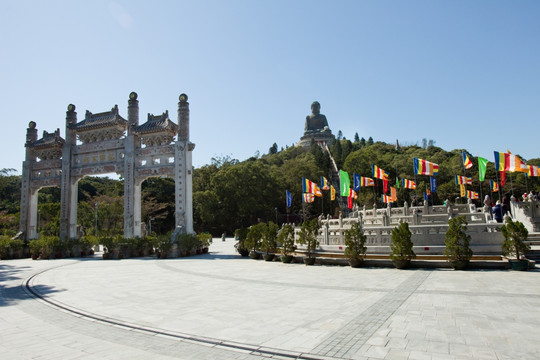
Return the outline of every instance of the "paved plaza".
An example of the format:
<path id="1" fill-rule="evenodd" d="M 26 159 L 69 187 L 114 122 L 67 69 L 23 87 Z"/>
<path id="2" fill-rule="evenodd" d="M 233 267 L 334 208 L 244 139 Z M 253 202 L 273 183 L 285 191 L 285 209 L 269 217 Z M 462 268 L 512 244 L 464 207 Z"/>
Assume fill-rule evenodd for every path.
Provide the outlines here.
<path id="1" fill-rule="evenodd" d="M 0 359 L 257 359 L 262 358 L 295 359 L 540 359 L 540 269 L 524 272 L 505 270 L 483 270 L 455 271 L 448 269 L 433 269 L 353 268 L 342 266 L 310 266 L 251 260 L 237 256 L 234 251 L 234 241 L 215 239 L 209 254 L 186 258 L 170 259 L 143 258 L 105 261 L 99 258 L 34 261 L 28 259 L 0 261 Z"/>

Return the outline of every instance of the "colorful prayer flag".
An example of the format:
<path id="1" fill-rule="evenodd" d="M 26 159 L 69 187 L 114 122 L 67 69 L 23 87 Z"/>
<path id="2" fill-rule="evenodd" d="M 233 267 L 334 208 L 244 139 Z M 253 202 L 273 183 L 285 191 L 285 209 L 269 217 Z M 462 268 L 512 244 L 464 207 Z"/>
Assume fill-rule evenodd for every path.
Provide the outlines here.
<path id="1" fill-rule="evenodd" d="M 330 189 L 327 179 L 323 176 L 321 176 L 321 189 L 324 190 L 328 190 Z"/>
<path id="2" fill-rule="evenodd" d="M 413 159 L 414 163 L 414 173 L 418 175 L 436 175 L 438 172 L 439 168 L 438 164 L 433 163 L 422 159 L 415 158 Z"/>
<path id="3" fill-rule="evenodd" d="M 321 197 L 322 193 L 320 189 L 317 184 L 313 182 L 306 178 L 302 178 L 303 193 L 310 193 L 315 195 L 316 196 Z"/>
<path id="4" fill-rule="evenodd" d="M 528 172 L 528 169 L 524 162 L 516 155 L 509 153 L 503 153 L 495 151 L 494 150 L 495 166 L 496 171 L 522 172 Z"/>
<path id="5" fill-rule="evenodd" d="M 499 187 L 498 183 L 492 180 L 490 180 L 490 184 L 491 192 L 497 192 L 499 191 Z"/>
<path id="6" fill-rule="evenodd" d="M 302 179 L 302 189 L 303 193 L 313 193 L 313 187 L 314 183 L 308 179 L 304 177 Z"/>
<path id="7" fill-rule="evenodd" d="M 350 184 L 350 179 L 348 173 L 342 170 L 340 170 L 340 195 L 343 196 L 348 196 L 349 192 Z"/>
<path id="8" fill-rule="evenodd" d="M 536 177 L 540 176 L 540 167 L 533 165 L 527 165 L 528 169 L 528 176 L 532 177 Z"/>
<path id="9" fill-rule="evenodd" d="M 303 202 L 306 203 L 310 203 L 314 202 L 315 197 L 314 194 L 310 193 L 303 193 Z"/>
<path id="10" fill-rule="evenodd" d="M 479 173 L 479 181 L 482 182 L 484 182 L 487 165 L 488 160 L 484 158 L 478 157 Z"/>
<path id="11" fill-rule="evenodd" d="M 465 197 L 469 199 L 479 199 L 479 197 L 478 193 L 473 191 L 468 190 L 466 191 L 466 195 Z"/>
<path id="12" fill-rule="evenodd" d="M 384 180 L 388 180 L 389 178 L 389 177 L 388 173 L 374 164 L 372 164 L 372 169 L 373 177 L 376 178 Z"/>
<path id="13" fill-rule="evenodd" d="M 465 152 L 462 152 L 463 160 L 463 162 L 465 169 L 468 169 L 472 168 L 473 164 L 469 157 L 468 156 Z"/>
<path id="14" fill-rule="evenodd" d="M 404 189 L 416 189 L 416 183 L 414 181 L 406 179 L 402 179 L 402 185 Z"/>
<path id="15" fill-rule="evenodd" d="M 471 185 L 472 185 L 472 179 L 471 177 L 461 176 L 455 175 L 455 181 L 456 185 L 466 184 Z"/>
<path id="16" fill-rule="evenodd" d="M 381 194 L 381 201 L 384 203 L 389 203 L 393 202 L 392 197 L 392 196 Z"/>
<path id="17" fill-rule="evenodd" d="M 313 183 L 313 193 L 315 196 L 322 197 L 323 195 L 321 190 L 318 186 L 317 184 Z"/>
<path id="18" fill-rule="evenodd" d="M 354 190 L 359 190 L 360 187 L 363 187 L 374 186 L 375 184 L 373 179 L 368 177 L 364 177 L 356 174 L 353 174 L 354 186 Z"/>
<path id="19" fill-rule="evenodd" d="M 292 193 L 288 190 L 286 190 L 286 205 L 288 208 L 292 206 Z"/>

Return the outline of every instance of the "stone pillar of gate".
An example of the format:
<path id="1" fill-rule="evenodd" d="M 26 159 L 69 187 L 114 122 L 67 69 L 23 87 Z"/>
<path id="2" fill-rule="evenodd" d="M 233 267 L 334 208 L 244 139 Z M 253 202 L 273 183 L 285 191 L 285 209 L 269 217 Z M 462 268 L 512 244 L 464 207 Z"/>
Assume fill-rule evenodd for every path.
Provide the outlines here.
<path id="1" fill-rule="evenodd" d="M 77 211 L 77 186 L 75 181 L 71 177 L 71 158 L 72 148 L 76 143 L 76 135 L 72 128 L 77 122 L 77 116 L 75 104 L 69 104 L 66 114 L 66 136 L 62 151 L 62 165 L 61 186 L 60 223 L 60 239 L 65 242 L 76 235 Z"/>
<path id="2" fill-rule="evenodd" d="M 27 131 L 25 147 L 26 147 L 26 154 L 22 168 L 21 191 L 20 218 L 19 227 L 19 231 L 22 232 L 25 239 L 32 239 L 37 237 L 37 233 L 29 230 L 33 227 L 35 231 L 36 221 L 32 223 L 31 219 L 36 217 L 37 211 L 37 200 L 35 203 L 31 201 L 32 196 L 31 187 L 31 175 L 36 158 L 33 154 L 29 146 L 33 142 L 37 140 L 37 130 L 35 121 L 31 121 L 28 126 Z"/>
<path id="3" fill-rule="evenodd" d="M 140 185 L 136 187 L 135 170 L 135 154 L 138 140 L 133 130 L 139 123 L 139 103 L 137 99 L 138 95 L 132 91 L 129 96 L 128 105 L 128 118 L 127 135 L 125 139 L 124 164 L 124 237 L 127 238 L 141 236 L 140 215 L 141 211 L 140 190 Z"/>
<path id="4" fill-rule="evenodd" d="M 192 187 L 192 151 L 195 145 L 189 141 L 189 106 L 187 94 L 181 94 L 179 98 L 178 109 L 178 139 L 175 144 L 175 171 L 174 175 L 175 185 L 175 221 L 176 227 L 181 226 L 186 233 L 194 233 L 193 224 Z"/>

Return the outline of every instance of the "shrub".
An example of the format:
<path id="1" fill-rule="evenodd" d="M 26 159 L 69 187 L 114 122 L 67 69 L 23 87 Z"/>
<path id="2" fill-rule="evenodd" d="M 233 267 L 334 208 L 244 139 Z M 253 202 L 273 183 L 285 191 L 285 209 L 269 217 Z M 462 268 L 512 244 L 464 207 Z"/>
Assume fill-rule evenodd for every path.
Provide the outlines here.
<path id="1" fill-rule="evenodd" d="M 267 254 L 270 252 L 275 250 L 277 246 L 277 242 L 278 230 L 279 230 L 278 225 L 270 221 L 263 229 L 262 237 L 261 246 Z"/>
<path id="2" fill-rule="evenodd" d="M 520 260 L 523 255 L 530 250 L 530 245 L 525 243 L 527 239 L 528 235 L 528 231 L 522 223 L 518 221 L 513 222 L 510 217 L 507 223 L 501 227 L 501 231 L 503 235 L 504 239 L 502 245 L 502 250 L 503 254 L 507 257 L 511 256 L 515 256 L 517 260 Z"/>
<path id="3" fill-rule="evenodd" d="M 318 221 L 317 217 L 309 221 L 306 221 L 302 224 L 297 242 L 302 245 L 306 245 L 306 254 L 308 258 L 311 258 L 315 249 L 319 244 L 317 240 L 317 235 L 319 227 Z"/>
<path id="4" fill-rule="evenodd" d="M 169 233 L 164 235 L 165 234 L 158 235 L 158 236 L 151 239 L 153 242 L 153 246 L 158 255 L 158 257 L 162 258 L 166 258 L 171 249 L 173 244 L 171 242 L 171 234 Z"/>
<path id="5" fill-rule="evenodd" d="M 22 250 L 24 243 L 21 239 L 12 239 L 8 236 L 0 236 L 0 259 L 7 259 L 17 257 L 16 253 Z"/>
<path id="6" fill-rule="evenodd" d="M 295 234 L 293 225 L 288 224 L 282 225 L 282 227 L 278 235 L 278 242 L 281 246 L 281 252 L 283 256 L 287 256 L 294 251 L 294 240 Z"/>
<path id="7" fill-rule="evenodd" d="M 251 250 L 256 251 L 260 249 L 263 235 L 264 231 L 265 233 L 266 224 L 261 222 L 255 225 L 253 225 L 249 228 L 245 242 L 246 247 Z"/>
<path id="8" fill-rule="evenodd" d="M 208 248 L 210 245 L 212 241 L 212 235 L 209 233 L 200 233 L 196 235 L 199 240 L 200 244 L 202 248 Z"/>
<path id="9" fill-rule="evenodd" d="M 182 252 L 188 255 L 200 248 L 201 243 L 196 235 L 191 233 L 183 233 L 178 235 L 176 241 L 181 252 Z"/>
<path id="10" fill-rule="evenodd" d="M 472 258 L 473 253 L 469 246 L 471 238 L 471 236 L 466 233 L 467 229 L 467 222 L 465 216 L 458 216 L 460 217 L 453 218 L 449 220 L 449 228 L 445 235 L 445 244 L 444 255 L 446 255 L 449 261 L 468 261 Z"/>
<path id="11" fill-rule="evenodd" d="M 362 260 L 364 259 L 367 248 L 365 244 L 367 236 L 364 233 L 362 227 L 360 223 L 353 223 L 350 229 L 345 231 L 345 242 L 346 248 L 344 254 L 351 260 Z"/>
<path id="12" fill-rule="evenodd" d="M 410 260 L 416 257 L 416 255 L 413 250 L 413 243 L 411 239 L 412 235 L 407 222 L 403 222 L 392 230 L 392 243 L 390 244 L 391 252 L 390 256 L 391 260 Z"/>
<path id="13" fill-rule="evenodd" d="M 247 228 L 239 228 L 235 230 L 235 238 L 238 242 L 235 244 L 235 248 L 240 255 L 243 256 L 248 256 L 249 254 L 249 249 L 245 243 L 249 229 Z"/>

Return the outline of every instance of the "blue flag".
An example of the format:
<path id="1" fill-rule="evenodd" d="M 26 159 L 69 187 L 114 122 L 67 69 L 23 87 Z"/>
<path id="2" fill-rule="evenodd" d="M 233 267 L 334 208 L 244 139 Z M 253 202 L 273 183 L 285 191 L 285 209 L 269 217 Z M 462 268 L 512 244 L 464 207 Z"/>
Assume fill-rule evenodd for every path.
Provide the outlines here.
<path id="1" fill-rule="evenodd" d="M 287 207 L 291 207 L 292 205 L 292 193 L 288 190 L 286 190 L 286 205 Z"/>
<path id="2" fill-rule="evenodd" d="M 361 186 L 361 176 L 354 173 L 353 176 L 353 180 L 354 184 L 353 189 L 355 190 L 359 190 Z"/>
<path id="3" fill-rule="evenodd" d="M 432 192 L 436 192 L 437 185 L 436 178 L 432 177 L 430 177 L 431 191 Z"/>

